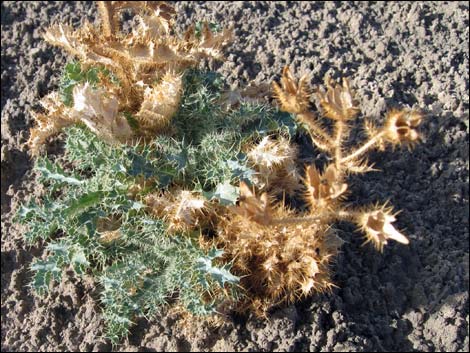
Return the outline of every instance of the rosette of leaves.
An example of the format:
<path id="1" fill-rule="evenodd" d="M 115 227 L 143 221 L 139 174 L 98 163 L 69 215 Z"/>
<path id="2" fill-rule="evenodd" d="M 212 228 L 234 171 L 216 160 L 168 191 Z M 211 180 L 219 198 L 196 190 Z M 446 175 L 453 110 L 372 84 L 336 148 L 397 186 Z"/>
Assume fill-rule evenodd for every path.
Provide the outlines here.
<path id="1" fill-rule="evenodd" d="M 79 275 L 90 272 L 102 288 L 102 300 L 107 336 L 115 343 L 128 332 L 135 318 L 141 316 L 149 317 L 168 303 L 178 300 L 188 311 L 200 315 L 214 313 L 229 303 L 236 302 L 239 294 L 239 279 L 231 271 L 231 261 L 226 259 L 225 251 L 214 243 L 208 234 L 213 233 L 221 216 L 227 212 L 226 205 L 234 205 L 239 195 L 239 181 L 253 182 L 254 171 L 244 151 L 244 145 L 280 131 L 285 135 L 295 130 L 295 123 L 289 116 L 263 104 L 241 102 L 236 108 L 227 109 L 221 102 L 222 92 L 226 86 L 219 75 L 195 70 L 187 70 L 182 77 L 183 91 L 178 109 L 174 116 L 171 135 L 159 135 L 142 143 L 133 145 L 112 143 L 82 123 L 65 128 L 65 154 L 66 168 L 46 157 L 37 157 L 35 168 L 39 175 L 38 181 L 45 183 L 47 192 L 41 199 L 21 206 L 16 219 L 27 226 L 25 237 L 30 244 L 41 240 L 45 242 L 48 256 L 45 260 L 35 260 L 31 267 L 34 273 L 32 287 L 40 294 L 46 294 L 54 281 L 60 280 L 64 269 L 70 267 Z M 65 71 L 64 80 L 77 84 L 84 81 L 99 88 L 102 81 L 90 79 L 89 68 L 74 72 L 76 82 L 72 82 L 70 70 L 79 67 L 74 64 Z M 133 117 L 130 113 L 125 119 L 132 121 Z"/>
<path id="2" fill-rule="evenodd" d="M 229 294 L 236 289 L 238 278 L 230 274 L 230 265 L 216 263 L 224 251 L 213 248 L 208 251 L 202 250 L 198 244 L 198 236 L 188 232 L 174 232 L 169 236 L 167 223 L 146 213 L 146 205 L 137 199 L 131 189 L 140 181 L 142 194 L 167 183 L 168 165 L 161 164 L 161 159 L 148 148 L 120 147 L 110 146 L 82 128 L 74 127 L 69 129 L 66 144 L 67 158 L 75 164 L 74 172 L 66 172 L 60 166 L 46 158 L 37 159 L 35 168 L 49 191 L 40 202 L 32 202 L 21 207 L 17 214 L 17 220 L 29 227 L 24 237 L 31 244 L 40 240 L 46 241 L 48 257 L 44 260 L 35 260 L 30 267 L 34 274 L 31 286 L 40 294 L 46 294 L 54 281 L 60 281 L 64 268 L 72 268 L 77 275 L 92 273 L 103 288 L 101 299 L 106 323 L 106 336 L 116 343 L 128 331 L 135 317 L 151 315 L 176 298 L 192 313 L 202 315 L 214 313 L 219 305 L 235 294 Z"/>

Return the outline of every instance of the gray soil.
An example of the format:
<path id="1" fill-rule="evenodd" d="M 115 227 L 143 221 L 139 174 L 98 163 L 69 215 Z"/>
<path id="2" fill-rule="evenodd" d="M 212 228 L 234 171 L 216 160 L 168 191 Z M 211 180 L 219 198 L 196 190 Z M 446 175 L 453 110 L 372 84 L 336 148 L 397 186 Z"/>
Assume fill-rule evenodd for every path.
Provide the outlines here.
<path id="1" fill-rule="evenodd" d="M 381 255 L 369 246 L 360 247 L 363 240 L 350 224 L 336 224 L 339 234 L 347 242 L 335 266 L 334 282 L 338 287 L 329 294 L 313 296 L 296 304 L 273 312 L 268 321 L 250 317 L 232 317 L 219 328 L 200 320 L 179 323 L 177 314 L 170 312 L 149 320 L 138 320 L 129 337 L 117 350 L 166 351 L 455 351 L 469 351 L 469 48 L 469 2 L 332 3 L 314 2 L 244 2 L 177 2 L 178 26 L 185 27 L 194 21 L 208 19 L 226 26 L 235 24 L 235 40 L 226 50 L 227 61 L 214 67 L 234 85 L 242 85 L 252 80 L 266 83 L 278 78 L 286 63 L 297 75 L 310 72 L 312 86 L 320 84 L 325 74 L 350 77 L 365 115 L 380 122 L 389 107 L 402 106 L 421 109 L 428 116 L 422 125 L 423 142 L 411 151 L 401 150 L 371 153 L 370 158 L 382 172 L 352 177 L 350 201 L 361 204 L 390 200 L 396 209 L 401 209 L 397 224 L 411 238 L 410 246 L 390 244 Z M 35 296 L 27 286 L 31 278 L 28 266 L 33 258 L 44 256 L 44 244 L 27 248 L 22 239 L 23 229 L 11 220 L 21 202 L 41 194 L 25 145 L 32 122 L 29 109 L 38 109 L 39 98 L 57 88 L 62 67 L 70 58 L 59 49 L 50 47 L 41 38 L 44 29 L 58 21 L 78 26 L 84 18 L 96 19 L 95 5 L 88 2 L 1 2 L 1 110 L 1 220 L 2 224 L 1 265 L 1 351 L 110 351 L 112 346 L 100 337 L 103 325 L 97 291 L 91 278 L 77 278 L 68 274 L 46 299 Z M 52 144 L 49 151 L 61 155 L 60 136 Z"/>

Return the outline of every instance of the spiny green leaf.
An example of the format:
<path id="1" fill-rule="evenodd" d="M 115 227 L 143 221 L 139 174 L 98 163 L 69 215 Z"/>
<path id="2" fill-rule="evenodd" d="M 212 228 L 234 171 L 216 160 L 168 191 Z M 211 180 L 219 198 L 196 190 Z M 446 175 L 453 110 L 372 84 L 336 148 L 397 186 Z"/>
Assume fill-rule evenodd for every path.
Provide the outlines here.
<path id="1" fill-rule="evenodd" d="M 29 224 L 29 229 L 25 232 L 24 237 L 28 244 L 32 244 L 39 239 L 44 239 L 44 240 L 48 239 L 50 235 L 54 233 L 58 228 L 57 222 L 53 221 L 47 221 L 39 220 Z"/>
<path id="2" fill-rule="evenodd" d="M 56 273 L 61 272 L 61 270 L 57 265 L 56 261 L 49 259 L 51 260 L 46 261 L 40 260 L 37 261 L 31 265 L 31 270 L 36 271 L 46 271 Z"/>
<path id="3" fill-rule="evenodd" d="M 90 264 L 87 259 L 86 257 L 83 249 L 79 248 L 80 249 L 75 249 L 72 254 L 70 261 L 73 267 L 75 272 L 78 274 L 82 274 L 86 271 L 85 270 Z"/>
<path id="4" fill-rule="evenodd" d="M 62 270 L 58 265 L 54 258 L 50 258 L 45 261 L 42 260 L 38 260 L 31 264 L 30 269 L 35 272 L 32 283 L 33 288 L 39 295 L 43 295 L 50 290 L 49 289 L 50 284 L 53 279 L 59 280 L 61 276 Z"/>
<path id="5" fill-rule="evenodd" d="M 237 178 L 241 180 L 242 181 L 247 181 L 251 182 L 252 180 L 252 176 L 257 172 L 251 168 L 250 168 L 244 164 L 243 164 L 238 160 L 228 160 L 226 163 L 231 170 L 232 172 L 232 178 Z"/>
<path id="6" fill-rule="evenodd" d="M 137 211 L 142 209 L 146 207 L 143 203 L 136 201 L 131 201 L 131 204 L 130 209 L 137 210 Z"/>
<path id="7" fill-rule="evenodd" d="M 82 212 L 88 208 L 97 204 L 106 196 L 106 193 L 102 191 L 94 191 L 96 192 L 91 192 L 82 196 L 78 199 L 73 201 L 69 206 L 69 207 L 64 210 L 63 213 L 66 217 L 73 217 Z"/>
<path id="8" fill-rule="evenodd" d="M 181 296 L 181 300 L 185 305 L 188 311 L 195 315 L 202 316 L 208 316 L 214 313 L 216 308 L 215 307 L 215 302 L 211 303 L 205 303 L 199 296 L 195 296 L 194 293 L 184 291 Z"/>
<path id="9" fill-rule="evenodd" d="M 80 180 L 76 177 L 66 175 L 64 171 L 56 164 L 51 163 L 51 161 L 47 158 L 38 159 L 35 169 L 41 172 L 43 178 L 53 180 L 62 183 L 78 186 L 83 184 L 85 182 L 82 180 Z"/>
<path id="10" fill-rule="evenodd" d="M 207 257 L 211 260 L 222 256 L 224 252 L 223 249 L 212 248 L 208 253 Z"/>
<path id="11" fill-rule="evenodd" d="M 61 98 L 63 102 L 66 106 L 73 106 L 73 89 L 78 83 L 88 82 L 94 86 L 96 86 L 99 82 L 98 73 L 102 72 L 105 75 L 110 77 L 112 83 L 118 84 L 118 81 L 112 73 L 108 70 L 103 67 L 91 67 L 86 70 L 82 70 L 80 62 L 74 61 L 67 64 L 64 69 L 59 87 L 59 93 Z"/>
<path id="12" fill-rule="evenodd" d="M 21 223 L 25 223 L 26 221 L 30 220 L 34 217 L 44 215 L 42 208 L 39 206 L 33 201 L 28 204 L 28 206 L 24 205 L 21 205 L 18 210 L 15 217 L 15 221 L 17 221 Z"/>
<path id="13" fill-rule="evenodd" d="M 239 187 L 234 187 L 236 186 L 231 185 L 229 181 L 224 181 L 226 182 L 218 184 L 214 191 L 206 192 L 203 191 L 203 195 L 209 200 L 217 199 L 223 206 L 230 205 L 234 205 L 239 197 Z"/>
<path id="14" fill-rule="evenodd" d="M 201 272 L 208 275 L 219 284 L 219 286 L 223 288 L 225 283 L 236 284 L 240 282 L 240 278 L 230 273 L 230 272 L 227 268 L 228 266 L 219 267 L 213 266 L 211 257 L 199 257 L 196 262 L 196 269 Z"/>
<path id="15" fill-rule="evenodd" d="M 129 175 L 134 176 L 142 175 L 147 178 L 157 175 L 157 171 L 155 167 L 151 164 L 147 156 L 140 155 L 133 151 L 129 151 L 127 154 L 127 160 L 130 161 L 130 165 L 127 169 L 122 163 L 119 164 L 120 168 L 125 170 Z"/>
<path id="16" fill-rule="evenodd" d="M 61 243 L 52 243 L 47 246 L 47 247 L 50 251 L 54 252 L 54 256 L 57 258 L 60 257 L 67 260 L 69 252 L 69 247 L 67 244 Z"/>

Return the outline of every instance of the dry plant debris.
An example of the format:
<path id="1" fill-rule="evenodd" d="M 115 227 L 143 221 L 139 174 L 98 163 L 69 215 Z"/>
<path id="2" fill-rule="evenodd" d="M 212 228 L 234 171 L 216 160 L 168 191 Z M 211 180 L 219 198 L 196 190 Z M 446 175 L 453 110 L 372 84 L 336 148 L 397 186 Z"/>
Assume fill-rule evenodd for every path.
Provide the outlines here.
<path id="1" fill-rule="evenodd" d="M 102 75 L 101 81 L 102 89 L 94 90 L 86 83 L 77 85 L 73 91 L 74 107 L 67 107 L 54 95 L 46 97 L 42 103 L 48 115 L 34 114 L 38 127 L 32 130 L 29 142 L 32 151 L 36 153 L 41 144 L 49 137 L 67 126 L 82 122 L 95 133 L 111 142 L 130 142 L 138 136 L 150 136 L 165 131 L 179 106 L 182 90 L 182 73 L 187 69 L 198 65 L 203 58 L 221 58 L 221 48 L 230 41 L 231 31 L 227 30 L 214 34 L 210 29 L 208 23 L 204 23 L 200 34 L 196 35 L 194 26 L 189 27 L 186 32 L 179 37 L 173 33 L 174 18 L 175 13 L 172 7 L 161 2 L 143 1 L 104 1 L 97 2 L 101 18 L 101 26 L 94 26 L 87 22 L 79 31 L 62 24 L 56 25 L 46 31 L 44 38 L 50 44 L 61 47 L 78 59 L 83 67 L 99 67 L 111 71 L 120 84 L 116 85 Z M 129 35 L 120 29 L 119 13 L 127 8 L 137 12 L 139 22 Z M 125 113 L 132 113 L 138 124 L 138 131 L 134 131 L 126 120 Z"/>

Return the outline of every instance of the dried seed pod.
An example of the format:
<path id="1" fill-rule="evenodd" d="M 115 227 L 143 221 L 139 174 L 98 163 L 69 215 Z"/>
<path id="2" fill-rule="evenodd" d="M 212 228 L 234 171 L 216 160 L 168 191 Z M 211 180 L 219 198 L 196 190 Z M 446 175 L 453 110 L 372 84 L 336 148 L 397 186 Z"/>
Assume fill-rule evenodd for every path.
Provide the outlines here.
<path id="1" fill-rule="evenodd" d="M 300 176 L 297 170 L 296 163 L 298 152 L 297 148 L 291 144 L 287 139 L 280 137 L 276 140 L 266 135 L 258 144 L 253 146 L 247 153 L 247 157 L 250 165 L 257 173 L 252 178 L 254 184 L 261 190 L 266 191 L 278 195 L 285 193 L 292 194 L 301 187 L 300 180 Z"/>
<path id="2" fill-rule="evenodd" d="M 389 239 L 394 240 L 403 244 L 409 244 L 409 240 L 402 234 L 393 227 L 392 223 L 396 221 L 395 215 L 393 214 L 391 209 L 384 206 L 381 208 L 363 212 L 359 214 L 357 222 L 365 234 L 367 239 L 365 243 L 372 242 L 379 251 L 383 251 L 383 247 L 387 244 Z"/>
<path id="3" fill-rule="evenodd" d="M 347 189 L 347 184 L 342 182 L 342 177 L 336 168 L 334 164 L 330 164 L 326 169 L 324 173 L 322 174 L 312 165 L 306 167 L 306 176 L 304 182 L 307 188 L 305 195 L 305 199 L 313 210 L 321 209 L 325 209 L 343 195 Z"/>
<path id="4" fill-rule="evenodd" d="M 416 129 L 422 121 L 423 116 L 419 112 L 411 110 L 393 110 L 387 115 L 385 129 L 386 132 L 385 139 L 392 143 L 399 144 L 412 145 L 418 141 L 419 135 Z"/>
<path id="5" fill-rule="evenodd" d="M 276 99 L 281 103 L 281 110 L 295 114 L 299 114 L 308 111 L 310 93 L 308 92 L 307 77 L 305 74 L 296 84 L 295 80 L 288 67 L 284 67 L 281 79 L 281 87 L 274 81 L 272 85 Z"/>
<path id="6" fill-rule="evenodd" d="M 283 167 L 290 161 L 294 160 L 297 154 L 296 148 L 290 145 L 288 140 L 282 137 L 276 140 L 269 136 L 266 136 L 246 154 L 252 165 L 259 168 L 264 171 L 272 171 Z"/>
<path id="7" fill-rule="evenodd" d="M 196 229 L 204 224 L 210 221 L 210 216 L 208 216 L 210 209 L 206 201 L 202 197 L 195 195 L 190 191 L 186 190 L 174 190 L 163 195 L 150 194 L 146 196 L 144 201 L 154 215 L 165 220 L 168 224 L 168 230 L 170 233 L 183 232 L 188 232 Z"/>
<path id="8" fill-rule="evenodd" d="M 327 77 L 326 82 L 327 91 L 317 93 L 321 105 L 324 111 L 325 116 L 331 119 L 336 120 L 344 121 L 352 119 L 358 114 L 360 110 L 358 107 L 356 102 L 353 97 L 353 93 L 350 88 L 348 78 L 343 78 L 342 86 L 333 82 Z"/>
<path id="9" fill-rule="evenodd" d="M 272 211 L 268 197 L 267 192 L 264 193 L 258 198 L 243 181 L 240 184 L 240 189 L 239 206 L 232 206 L 231 209 L 233 212 L 245 218 L 260 224 L 266 225 L 270 223 L 272 219 Z"/>

